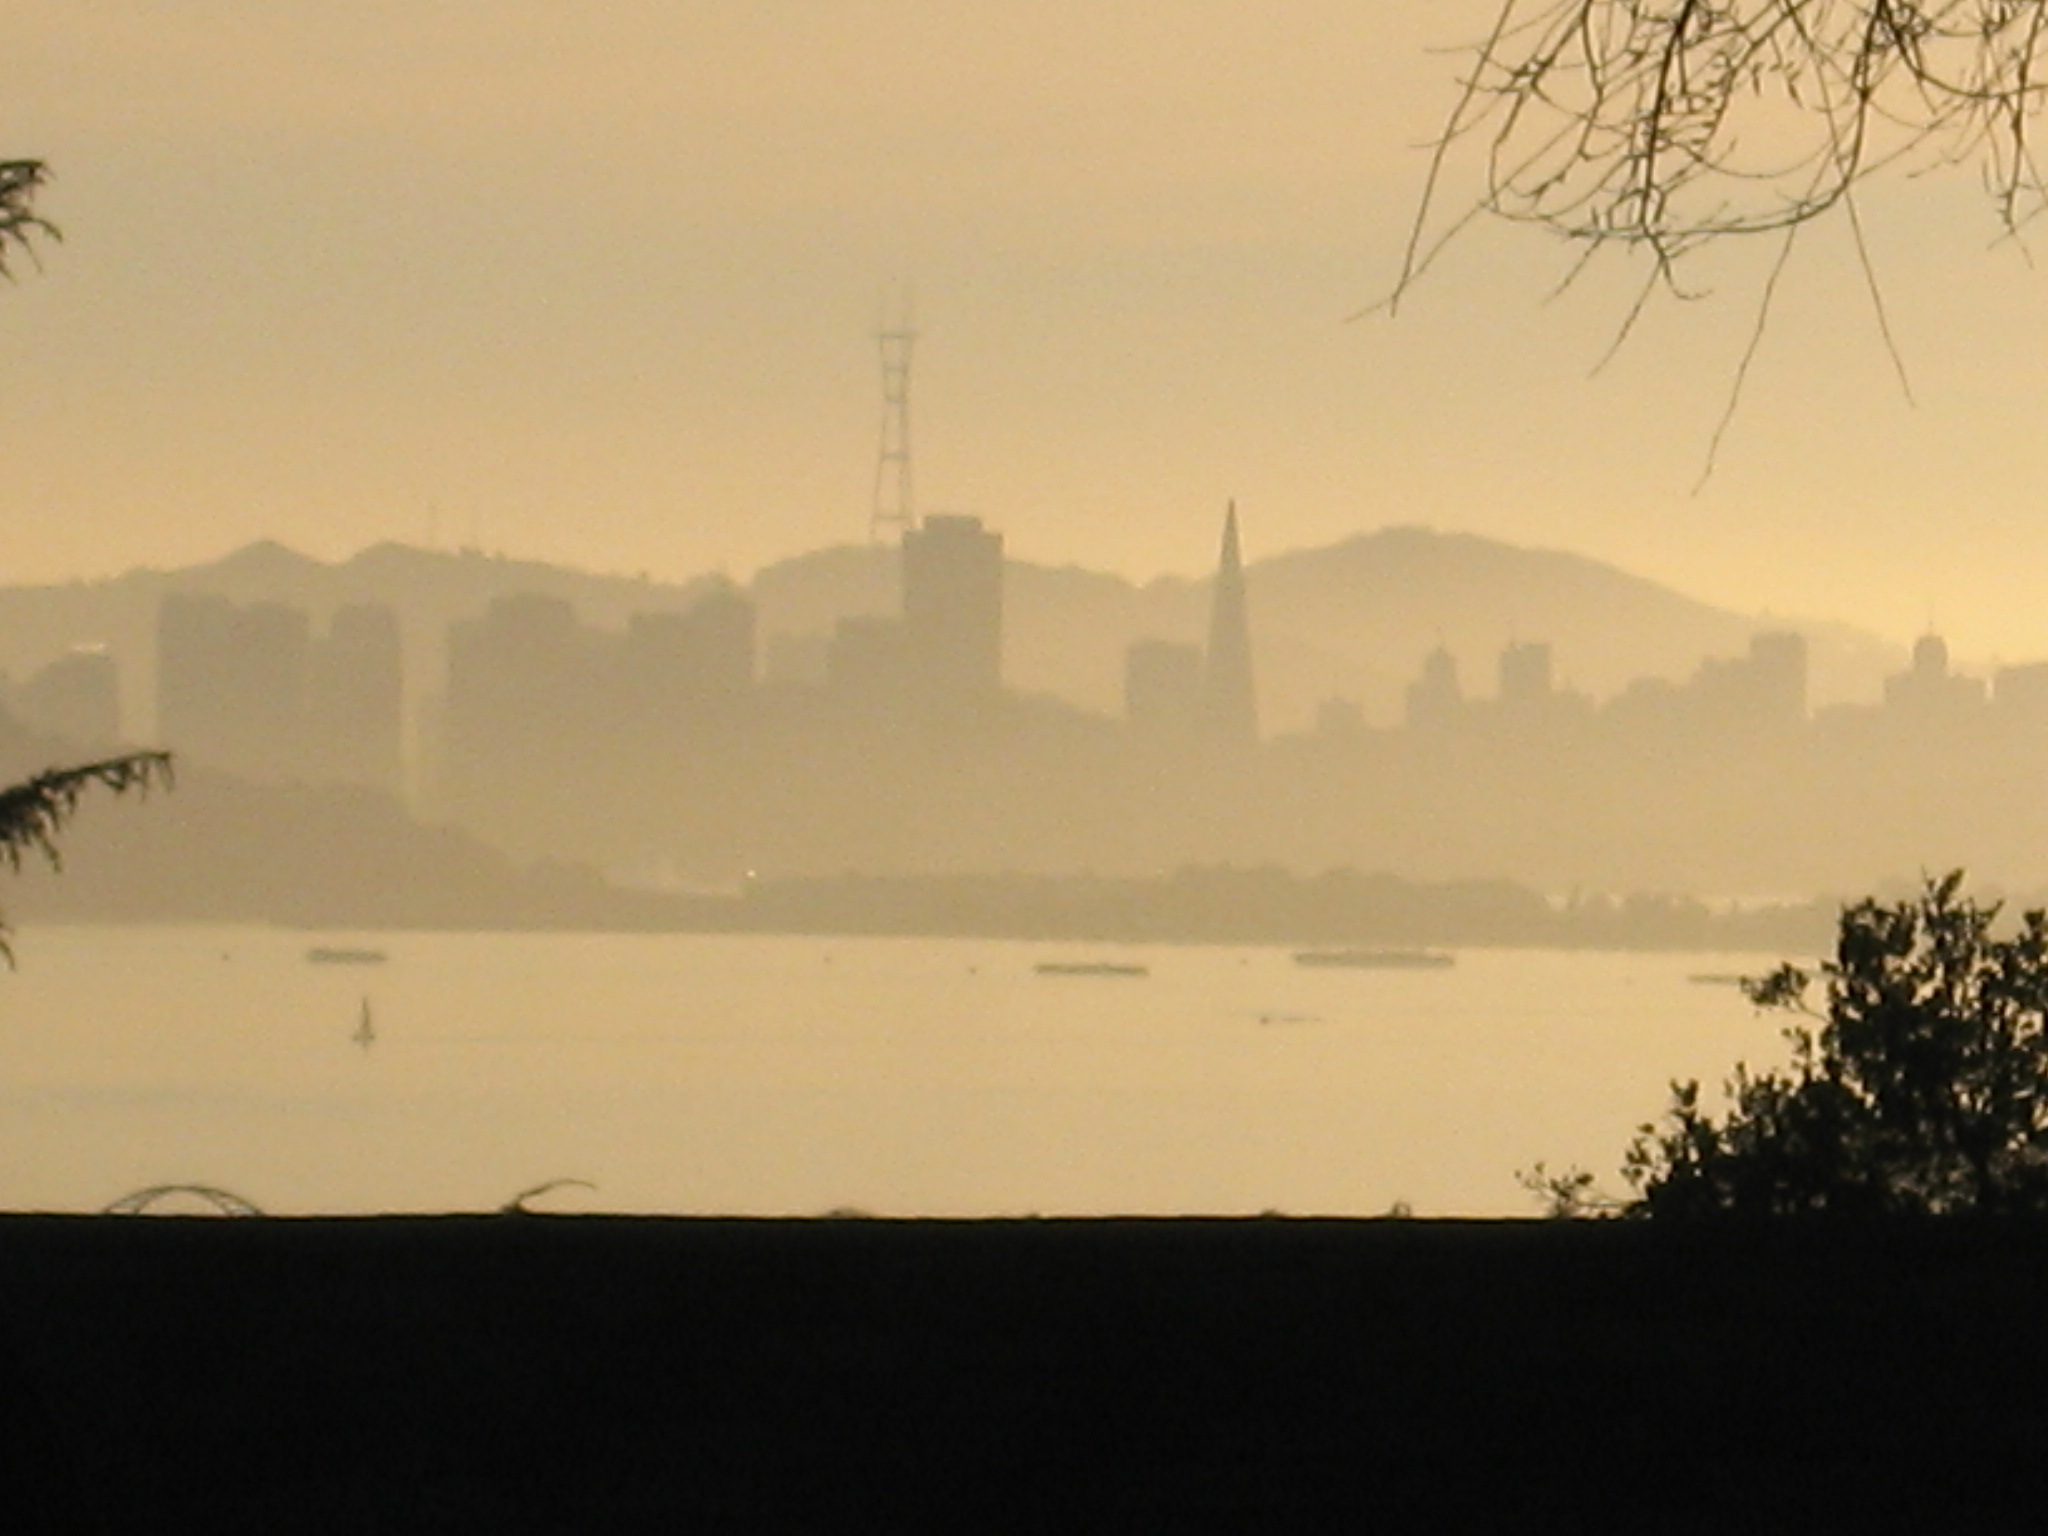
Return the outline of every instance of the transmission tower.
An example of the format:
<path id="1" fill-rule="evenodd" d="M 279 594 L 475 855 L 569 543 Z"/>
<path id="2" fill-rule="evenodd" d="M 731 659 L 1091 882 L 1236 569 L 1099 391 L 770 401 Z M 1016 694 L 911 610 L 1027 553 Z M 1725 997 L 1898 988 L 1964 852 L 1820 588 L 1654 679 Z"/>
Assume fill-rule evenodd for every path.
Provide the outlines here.
<path id="1" fill-rule="evenodd" d="M 915 527 L 909 411 L 910 372 L 916 332 L 910 327 L 907 299 L 896 324 L 884 320 L 876 334 L 880 354 L 884 405 L 870 519 L 870 541 L 879 544 L 891 530 L 899 537 Z"/>

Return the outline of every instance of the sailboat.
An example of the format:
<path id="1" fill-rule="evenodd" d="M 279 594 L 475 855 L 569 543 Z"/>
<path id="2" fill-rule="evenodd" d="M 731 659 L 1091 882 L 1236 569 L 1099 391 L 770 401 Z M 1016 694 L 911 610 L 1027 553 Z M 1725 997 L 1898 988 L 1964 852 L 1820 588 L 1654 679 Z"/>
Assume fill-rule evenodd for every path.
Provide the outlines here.
<path id="1" fill-rule="evenodd" d="M 365 995 L 362 999 L 358 1023 L 350 1038 L 367 1051 L 376 1039 L 369 998 Z"/>

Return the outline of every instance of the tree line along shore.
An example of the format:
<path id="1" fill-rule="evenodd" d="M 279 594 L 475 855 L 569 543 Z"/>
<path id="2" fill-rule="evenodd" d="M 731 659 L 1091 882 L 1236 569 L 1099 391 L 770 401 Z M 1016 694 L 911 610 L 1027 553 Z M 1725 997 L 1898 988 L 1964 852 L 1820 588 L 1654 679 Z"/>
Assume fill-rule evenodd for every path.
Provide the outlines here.
<path id="1" fill-rule="evenodd" d="M 1104 942 L 1621 948 L 1814 954 L 1826 945 L 1841 903 L 1831 898 L 1735 902 L 1664 893 L 1548 895 L 1509 880 L 1428 881 L 1342 868 L 1308 876 L 1269 866 L 1192 865 L 1150 877 L 1073 874 L 861 874 L 736 880 L 714 891 L 625 883 L 586 865 L 548 860 L 524 866 L 457 828 L 424 829 L 382 796 L 316 789 L 257 791 L 202 773 L 180 776 L 177 792 L 145 805 L 107 802 L 66 830 L 63 873 L 26 865 L 11 885 L 6 912 L 19 923 L 240 923 L 316 929 L 594 931 L 940 936 Z"/>

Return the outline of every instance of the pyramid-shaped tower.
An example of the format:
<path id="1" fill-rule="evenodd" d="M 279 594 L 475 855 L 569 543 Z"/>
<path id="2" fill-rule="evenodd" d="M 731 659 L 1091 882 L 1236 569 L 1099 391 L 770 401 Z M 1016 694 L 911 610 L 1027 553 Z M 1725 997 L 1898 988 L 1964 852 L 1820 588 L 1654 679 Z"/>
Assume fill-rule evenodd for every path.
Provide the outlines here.
<path id="1" fill-rule="evenodd" d="M 1259 737 L 1245 588 L 1237 515 L 1232 501 L 1227 510 L 1204 659 L 1202 709 L 1204 733 L 1214 742 L 1252 746 Z"/>

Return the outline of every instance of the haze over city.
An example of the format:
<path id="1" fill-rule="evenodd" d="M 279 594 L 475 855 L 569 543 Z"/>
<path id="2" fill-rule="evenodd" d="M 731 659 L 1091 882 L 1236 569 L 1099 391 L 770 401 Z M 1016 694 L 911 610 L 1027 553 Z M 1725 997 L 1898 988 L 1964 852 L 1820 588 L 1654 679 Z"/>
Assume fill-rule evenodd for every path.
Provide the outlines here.
<path id="1" fill-rule="evenodd" d="M 2044 476 L 2042 291 L 1966 176 L 1871 192 L 1863 221 L 1918 406 L 1902 397 L 1847 235 L 1817 230 L 1798 250 L 1714 474 L 1694 493 L 1771 253 L 1729 251 L 1699 304 L 1660 303 L 1599 377 L 1589 377 L 1636 289 L 1619 264 L 1547 303 L 1570 254 L 1531 231 L 1475 226 L 1391 318 L 1366 314 L 1397 274 L 1435 131 L 1456 94 L 1455 48 L 1483 34 L 1492 6 L 1182 0 L 1085 11 L 998 0 L 965 13 L 934 0 L 679 7 L 629 0 L 592 17 L 533 0 L 350 8 L 203 0 L 105 7 L 11 7 L 6 152 L 49 160 L 56 177 L 39 206 L 65 233 L 0 296 L 12 355 L 0 392 L 19 447 L 9 460 L 10 578 L 35 582 L 205 561 L 263 535 L 331 559 L 386 538 L 680 579 L 721 568 L 742 579 L 780 557 L 865 537 L 880 408 L 873 330 L 907 290 L 917 330 L 913 419 L 919 508 L 982 515 L 1022 558 L 1149 575 L 1204 573 L 1222 500 L 1239 498 L 1254 558 L 1404 521 L 1588 553 L 1734 610 L 1849 620 L 1903 643 L 1932 623 L 1961 657 L 2018 660 L 2048 654 L 2048 618 L 2032 574 L 2048 564 L 2048 526 L 2032 512 Z M 1470 167 L 1453 162 L 1444 209 L 1471 195 Z"/>
<path id="2" fill-rule="evenodd" d="M 2036 1517 L 2048 1202 L 2048 432 L 2048 286 L 2032 265 L 2048 0 L 606 0 L 0 0 L 0 411 L 9 426 L 0 602 L 0 1270 L 0 1481 L 12 1531 L 395 1530 L 1058 1529 L 2024 1529 Z"/>

